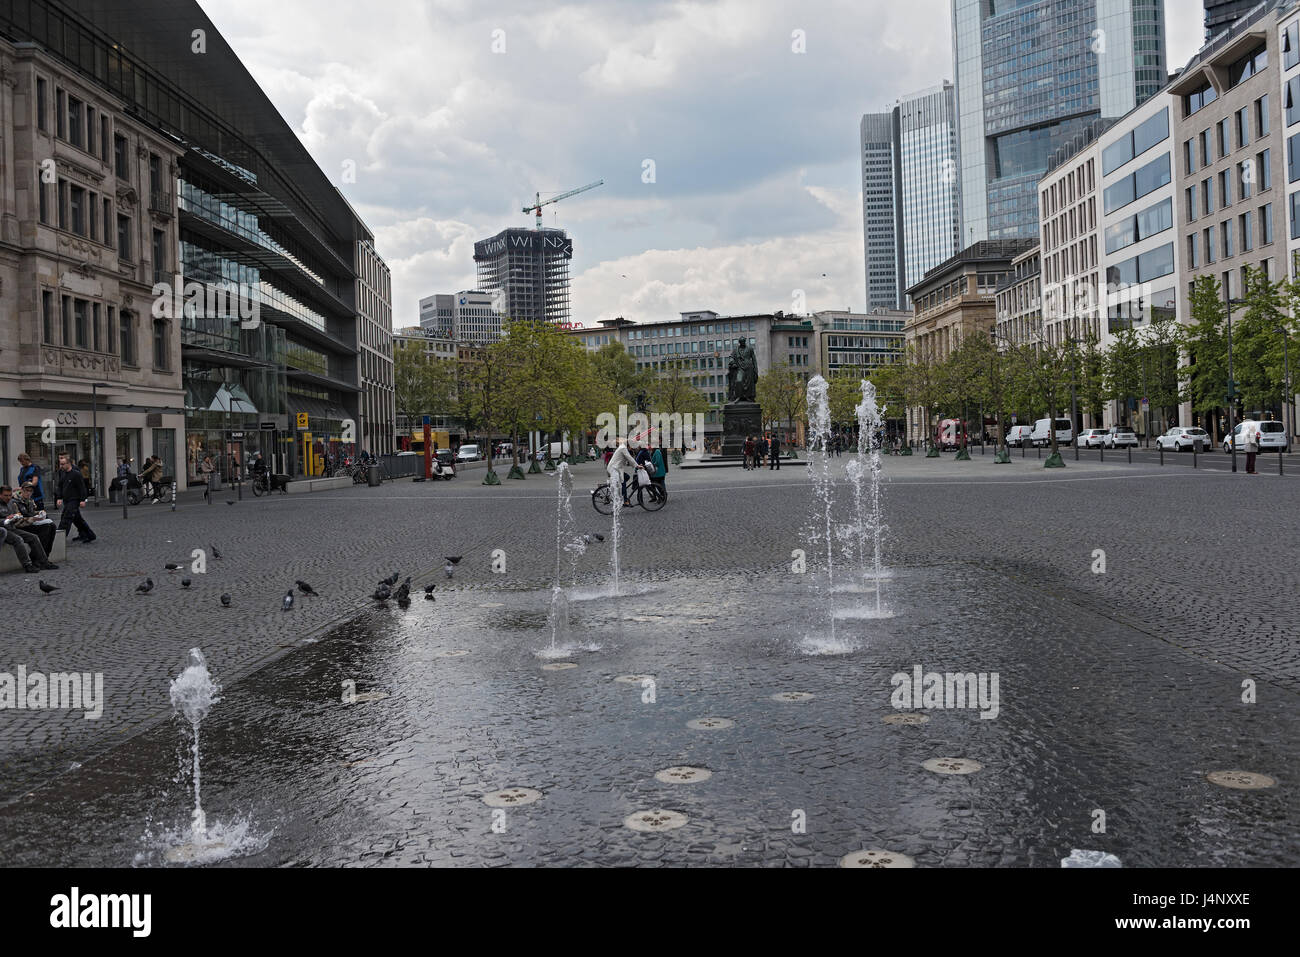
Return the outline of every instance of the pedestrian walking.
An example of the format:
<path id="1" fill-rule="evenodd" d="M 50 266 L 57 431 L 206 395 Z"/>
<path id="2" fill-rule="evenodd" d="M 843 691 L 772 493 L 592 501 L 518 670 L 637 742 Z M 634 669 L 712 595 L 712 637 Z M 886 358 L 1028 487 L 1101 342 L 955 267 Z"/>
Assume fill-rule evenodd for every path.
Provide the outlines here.
<path id="1" fill-rule="evenodd" d="M 18 475 L 18 482 L 20 486 L 30 482 L 34 484 L 35 491 L 33 496 L 33 500 L 39 509 L 44 507 L 44 493 L 43 476 L 41 468 L 33 463 L 30 457 L 25 453 L 21 453 L 18 457 L 20 468 Z"/>
<path id="2" fill-rule="evenodd" d="M 781 442 L 778 434 L 773 433 L 770 448 L 770 453 L 769 470 L 780 470 L 780 456 Z"/>
<path id="3" fill-rule="evenodd" d="M 744 443 L 743 450 L 743 466 L 745 470 L 751 470 L 752 466 L 752 461 L 754 454 L 754 441 L 752 436 L 747 436 Z"/>
<path id="4" fill-rule="evenodd" d="M 74 524 L 80 534 L 71 541 L 80 541 L 84 544 L 91 544 L 98 538 L 80 513 L 88 494 L 85 483 L 80 471 L 74 469 L 71 459 L 66 454 L 59 457 L 59 469 L 56 506 L 62 509 L 61 515 L 57 530 L 67 532 Z"/>
<path id="5" fill-rule="evenodd" d="M 1258 474 L 1256 470 L 1256 461 L 1259 450 L 1259 433 L 1258 429 L 1252 429 L 1246 439 L 1246 470 L 1247 474 Z"/>

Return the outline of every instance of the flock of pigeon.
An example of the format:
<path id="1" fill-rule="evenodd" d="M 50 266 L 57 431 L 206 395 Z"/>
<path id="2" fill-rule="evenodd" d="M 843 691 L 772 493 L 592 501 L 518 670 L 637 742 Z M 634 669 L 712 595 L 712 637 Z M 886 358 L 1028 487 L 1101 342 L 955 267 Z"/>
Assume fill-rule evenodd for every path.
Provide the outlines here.
<path id="1" fill-rule="evenodd" d="M 409 607 L 411 576 L 406 576 L 399 586 L 400 573 L 396 572 L 379 582 L 371 597 L 381 603 L 394 599 L 401 608 Z M 446 578 L 451 579 L 463 556 L 444 556 L 446 563 L 443 570 Z M 150 595 L 156 587 L 152 578 L 147 578 L 135 588 L 136 594 Z M 286 612 L 293 610 L 295 598 L 294 588 L 290 588 L 281 600 L 282 610 Z M 295 584 L 302 595 L 314 597 L 318 594 L 309 583 L 296 579 Z M 58 586 L 51 585 L 43 580 L 38 580 L 40 590 L 47 595 L 59 590 Z M 594 541 L 604 541 L 604 536 L 597 533 L 580 536 L 584 544 L 589 545 Z M 434 601 L 435 584 L 430 583 L 424 586 L 424 596 L 426 601 Z M 224 593 L 219 597 L 223 607 L 231 607 L 233 600 L 231 593 Z M 170 562 L 163 566 L 169 574 L 181 570 L 182 565 Z M 181 588 L 189 590 L 193 583 L 191 577 L 185 576 L 180 579 Z M 211 546 L 213 560 L 222 560 L 223 556 L 215 546 Z"/>

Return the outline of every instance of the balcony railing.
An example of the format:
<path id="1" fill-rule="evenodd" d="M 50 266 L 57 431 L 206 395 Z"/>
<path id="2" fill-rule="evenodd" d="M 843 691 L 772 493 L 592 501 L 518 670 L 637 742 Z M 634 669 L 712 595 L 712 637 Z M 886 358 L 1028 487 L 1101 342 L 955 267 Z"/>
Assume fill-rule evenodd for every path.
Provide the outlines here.
<path id="1" fill-rule="evenodd" d="M 170 216 L 174 215 L 173 193 L 165 191 L 153 191 L 150 195 L 149 207 L 151 211 Z"/>

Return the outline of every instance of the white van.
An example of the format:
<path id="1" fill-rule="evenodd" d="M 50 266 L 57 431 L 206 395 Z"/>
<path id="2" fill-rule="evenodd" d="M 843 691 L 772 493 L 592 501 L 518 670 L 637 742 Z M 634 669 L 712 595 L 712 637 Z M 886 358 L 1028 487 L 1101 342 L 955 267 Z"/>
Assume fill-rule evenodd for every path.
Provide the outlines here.
<path id="1" fill-rule="evenodd" d="M 1006 437 L 1006 445 L 1019 448 L 1029 441 L 1029 438 L 1032 431 L 1031 427 L 1026 425 L 1017 425 L 1009 427 Z"/>
<path id="2" fill-rule="evenodd" d="M 1071 420 L 1067 418 L 1048 419 L 1044 418 L 1036 421 L 1030 434 L 1030 442 L 1034 447 L 1045 446 L 1050 446 L 1052 441 L 1050 430 L 1052 422 L 1055 421 L 1056 439 L 1058 445 L 1070 445 L 1073 440 L 1073 432 Z"/>

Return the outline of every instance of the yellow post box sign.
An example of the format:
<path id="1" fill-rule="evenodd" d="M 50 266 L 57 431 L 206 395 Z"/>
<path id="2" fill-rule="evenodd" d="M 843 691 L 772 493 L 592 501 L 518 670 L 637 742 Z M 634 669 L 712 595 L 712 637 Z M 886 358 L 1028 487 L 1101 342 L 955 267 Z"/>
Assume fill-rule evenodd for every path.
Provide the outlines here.
<path id="1" fill-rule="evenodd" d="M 309 417 L 307 413 L 298 413 L 296 417 L 297 421 L 297 430 L 305 430 L 309 428 Z"/>

